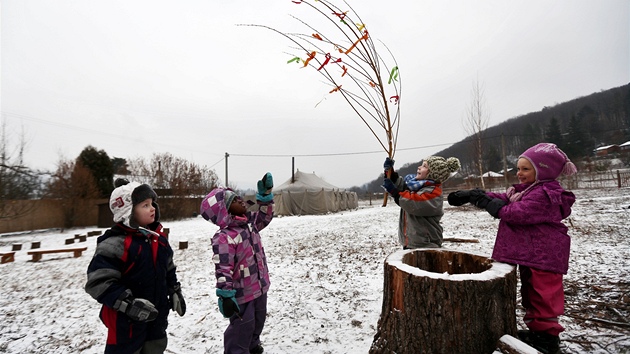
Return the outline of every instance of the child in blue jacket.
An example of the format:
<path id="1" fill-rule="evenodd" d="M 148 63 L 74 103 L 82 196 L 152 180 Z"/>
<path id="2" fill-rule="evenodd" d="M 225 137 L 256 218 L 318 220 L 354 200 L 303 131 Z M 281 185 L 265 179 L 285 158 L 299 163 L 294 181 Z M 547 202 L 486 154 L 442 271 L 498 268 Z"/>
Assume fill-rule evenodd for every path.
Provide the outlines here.
<path id="1" fill-rule="evenodd" d="M 113 213 L 115 225 L 98 238 L 95 253 L 88 267 L 85 291 L 102 304 L 100 318 L 108 329 L 105 353 L 137 354 L 141 353 L 162 354 L 167 346 L 167 317 L 171 308 L 182 317 L 187 309 L 176 274 L 176 268 L 173 262 L 173 252 L 159 222 L 159 210 L 156 193 L 147 185 L 118 179 L 110 198 L 110 208 Z"/>

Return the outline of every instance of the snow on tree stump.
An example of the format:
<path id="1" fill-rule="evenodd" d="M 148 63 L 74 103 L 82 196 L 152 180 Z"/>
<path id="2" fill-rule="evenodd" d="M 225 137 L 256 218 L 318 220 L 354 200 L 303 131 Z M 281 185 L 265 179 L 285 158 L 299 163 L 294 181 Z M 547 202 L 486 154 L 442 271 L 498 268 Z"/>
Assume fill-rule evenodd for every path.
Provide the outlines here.
<path id="1" fill-rule="evenodd" d="M 472 254 L 441 249 L 399 250 L 386 258 L 384 274 L 383 305 L 375 336 L 369 354 L 390 353 L 404 354 L 435 353 L 492 353 L 496 348 L 498 340 L 505 334 L 515 335 L 517 331 L 516 324 L 516 268 L 511 265 L 494 261 L 486 257 Z"/>

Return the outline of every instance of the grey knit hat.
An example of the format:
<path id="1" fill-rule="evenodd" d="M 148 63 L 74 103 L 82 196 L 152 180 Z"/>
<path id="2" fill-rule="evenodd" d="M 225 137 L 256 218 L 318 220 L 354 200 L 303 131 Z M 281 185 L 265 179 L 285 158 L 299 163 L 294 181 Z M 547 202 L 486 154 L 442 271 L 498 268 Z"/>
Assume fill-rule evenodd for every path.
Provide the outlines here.
<path id="1" fill-rule="evenodd" d="M 225 198 L 224 200 L 227 211 L 230 207 L 234 200 L 234 199 L 238 197 L 238 194 L 230 189 L 226 189 L 225 192 Z"/>
<path id="2" fill-rule="evenodd" d="M 424 160 L 427 162 L 429 172 L 427 178 L 435 181 L 439 183 L 445 182 L 450 176 L 453 173 L 460 169 L 461 165 L 459 159 L 452 157 L 445 159 L 439 156 L 431 156 Z"/>

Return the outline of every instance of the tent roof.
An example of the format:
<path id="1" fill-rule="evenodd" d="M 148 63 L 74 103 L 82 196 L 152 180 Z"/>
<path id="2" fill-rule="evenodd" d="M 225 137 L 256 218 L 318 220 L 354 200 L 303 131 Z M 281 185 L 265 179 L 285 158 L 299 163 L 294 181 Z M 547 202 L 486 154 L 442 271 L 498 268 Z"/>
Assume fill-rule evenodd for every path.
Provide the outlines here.
<path id="1" fill-rule="evenodd" d="M 298 170 L 294 175 L 295 180 L 294 183 L 291 183 L 291 178 L 279 186 L 273 188 L 273 193 L 285 191 L 295 192 L 312 191 L 331 190 L 344 190 L 329 183 L 320 178 L 313 173 L 311 174 L 302 172 Z"/>

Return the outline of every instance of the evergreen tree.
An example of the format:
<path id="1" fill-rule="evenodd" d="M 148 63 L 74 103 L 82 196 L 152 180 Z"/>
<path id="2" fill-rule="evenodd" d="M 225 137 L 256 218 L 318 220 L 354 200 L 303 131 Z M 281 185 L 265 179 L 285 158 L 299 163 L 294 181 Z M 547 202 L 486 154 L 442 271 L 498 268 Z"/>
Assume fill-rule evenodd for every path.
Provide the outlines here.
<path id="1" fill-rule="evenodd" d="M 114 171 L 114 174 L 118 174 L 125 175 L 129 174 L 127 163 L 126 159 L 115 157 L 111 159 L 113 171 Z"/>
<path id="2" fill-rule="evenodd" d="M 570 120 L 565 147 L 564 151 L 570 158 L 575 159 L 591 155 L 591 151 L 594 149 L 590 138 L 583 127 L 580 119 L 575 115 L 573 115 Z"/>
<path id="3" fill-rule="evenodd" d="M 555 116 L 552 116 L 545 130 L 544 135 L 546 142 L 555 143 L 558 147 L 562 148 L 564 144 L 563 143 L 561 128 L 557 119 Z"/>
<path id="4" fill-rule="evenodd" d="M 489 145 L 487 149 L 484 152 L 484 163 L 486 171 L 491 171 L 496 172 L 503 169 L 503 164 L 502 157 L 495 145 Z"/>
<path id="5" fill-rule="evenodd" d="M 114 188 L 113 183 L 113 177 L 114 171 L 112 161 L 104 150 L 98 150 L 91 146 L 86 146 L 77 159 L 77 164 L 90 170 L 93 176 L 101 197 L 106 198 L 110 195 Z"/>
<path id="6" fill-rule="evenodd" d="M 589 138 L 588 141 L 595 141 L 603 143 L 611 143 L 609 140 L 610 137 L 606 134 L 611 128 L 607 119 L 601 118 L 597 111 L 593 109 L 590 105 L 586 104 L 577 112 L 577 117 L 582 127 L 588 127 L 584 134 Z"/>
<path id="7" fill-rule="evenodd" d="M 523 136 L 522 141 L 522 145 L 516 150 L 523 151 L 528 148 L 541 142 L 541 138 L 540 130 L 533 126 L 531 123 L 527 123 L 524 129 L 522 136 Z"/>
<path id="8" fill-rule="evenodd" d="M 630 87 L 629 87 L 626 92 L 624 99 L 623 106 L 623 110 L 625 113 L 625 123 L 627 128 L 630 128 Z"/>

